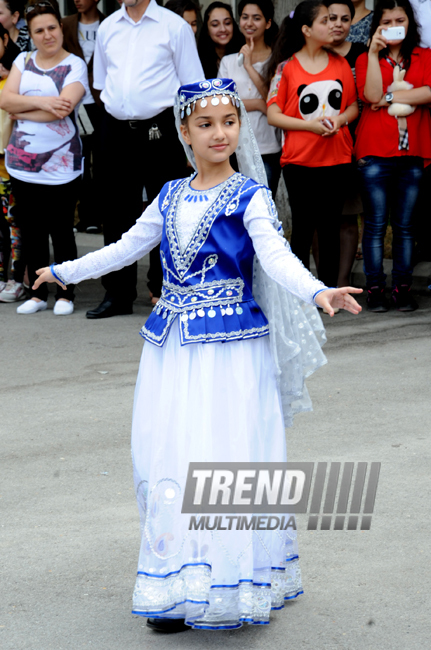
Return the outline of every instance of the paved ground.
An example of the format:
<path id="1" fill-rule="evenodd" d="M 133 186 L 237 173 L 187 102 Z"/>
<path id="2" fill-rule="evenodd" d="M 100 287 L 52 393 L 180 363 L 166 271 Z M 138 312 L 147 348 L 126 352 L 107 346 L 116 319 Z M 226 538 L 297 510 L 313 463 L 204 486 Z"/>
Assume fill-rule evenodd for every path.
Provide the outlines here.
<path id="1" fill-rule="evenodd" d="M 151 309 L 143 289 L 134 315 L 100 321 L 87 321 L 84 310 L 97 304 L 102 292 L 98 282 L 87 282 L 77 289 L 77 311 L 69 318 L 54 317 L 51 310 L 31 316 L 16 316 L 15 305 L 0 305 L 0 326 L 3 333 L 1 360 L 1 530 L 0 646 L 5 650 L 78 650 L 91 647 L 98 650 L 204 648 L 260 649 L 267 648 L 415 650 L 429 647 L 430 627 L 429 423 L 431 348 L 430 344 L 431 296 L 419 296 L 420 310 L 412 314 L 340 314 L 328 323 L 327 365 L 308 381 L 315 411 L 298 417 L 287 435 L 291 461 L 382 461 L 382 467 L 371 531 L 306 531 L 303 518 L 299 522 L 299 538 L 305 595 L 274 615 L 270 627 L 247 627 L 231 632 L 190 631 L 173 639 L 146 630 L 144 620 L 130 614 L 139 542 L 139 523 L 134 499 L 129 445 L 133 390 L 142 344 L 138 330 Z M 79 235 L 81 253 L 99 241 L 98 237 Z"/>

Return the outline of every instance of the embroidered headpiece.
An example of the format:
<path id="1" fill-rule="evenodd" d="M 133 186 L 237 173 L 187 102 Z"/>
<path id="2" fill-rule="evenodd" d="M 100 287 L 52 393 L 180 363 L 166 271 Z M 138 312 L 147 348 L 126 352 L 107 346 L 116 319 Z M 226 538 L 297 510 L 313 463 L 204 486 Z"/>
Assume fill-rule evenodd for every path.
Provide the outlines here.
<path id="1" fill-rule="evenodd" d="M 197 101 L 203 109 L 208 105 L 208 98 L 212 97 L 211 101 L 212 105 L 217 106 L 220 101 L 219 97 L 221 94 L 221 103 L 228 105 L 230 100 L 233 106 L 240 107 L 240 100 L 235 82 L 231 79 L 223 78 L 221 79 L 217 78 L 206 80 L 192 84 L 185 85 L 180 87 L 176 99 L 176 104 L 183 120 L 185 114 L 189 116 L 195 110 Z"/>

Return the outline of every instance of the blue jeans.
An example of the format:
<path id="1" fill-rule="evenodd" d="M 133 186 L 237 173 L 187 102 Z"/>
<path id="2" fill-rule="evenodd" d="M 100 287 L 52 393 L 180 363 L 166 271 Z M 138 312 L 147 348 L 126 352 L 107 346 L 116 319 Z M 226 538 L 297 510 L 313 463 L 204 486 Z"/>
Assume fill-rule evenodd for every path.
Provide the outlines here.
<path id="1" fill-rule="evenodd" d="M 393 285 L 411 284 L 413 267 L 412 262 L 414 244 L 413 229 L 413 214 L 419 191 L 420 183 L 423 173 L 423 158 L 408 156 L 384 158 L 372 156 L 367 156 L 357 161 L 361 182 L 361 188 L 364 207 L 364 230 L 362 244 L 364 267 L 368 287 L 385 285 L 386 276 L 383 271 L 383 261 L 384 239 L 388 222 L 389 212 L 393 235 L 392 249 L 393 255 L 393 268 L 392 273 Z"/>

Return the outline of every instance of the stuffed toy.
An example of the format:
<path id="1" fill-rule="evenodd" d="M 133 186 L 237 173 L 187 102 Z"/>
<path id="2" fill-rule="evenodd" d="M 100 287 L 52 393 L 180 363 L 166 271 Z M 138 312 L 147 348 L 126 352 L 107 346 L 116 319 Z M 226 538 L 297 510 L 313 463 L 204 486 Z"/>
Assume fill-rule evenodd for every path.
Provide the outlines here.
<path id="1" fill-rule="evenodd" d="M 403 80 L 407 71 L 402 69 L 397 64 L 393 71 L 393 83 L 387 88 L 387 92 L 394 92 L 400 90 L 405 90 L 412 89 L 413 85 Z M 411 106 L 407 104 L 393 103 L 388 108 L 389 115 L 397 117 L 405 117 L 412 114 L 415 110 L 417 106 Z"/>

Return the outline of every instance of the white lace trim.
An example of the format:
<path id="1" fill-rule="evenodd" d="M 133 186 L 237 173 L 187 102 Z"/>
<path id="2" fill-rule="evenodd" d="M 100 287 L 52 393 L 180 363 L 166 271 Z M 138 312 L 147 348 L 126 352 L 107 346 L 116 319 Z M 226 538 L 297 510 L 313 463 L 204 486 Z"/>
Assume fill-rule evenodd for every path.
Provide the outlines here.
<path id="1" fill-rule="evenodd" d="M 283 608 L 286 600 L 292 599 L 303 593 L 299 563 L 297 556 L 285 562 L 285 566 L 263 572 L 264 582 L 259 580 L 259 571 L 254 579 L 240 580 L 234 585 L 220 585 L 212 584 L 211 565 L 204 562 L 183 565 L 179 570 L 161 577 L 138 571 L 133 597 L 133 608 L 132 613 L 144 616 L 155 617 L 184 618 L 188 624 L 197 629 L 209 629 L 238 628 L 245 622 L 255 624 L 269 624 L 271 610 Z"/>

